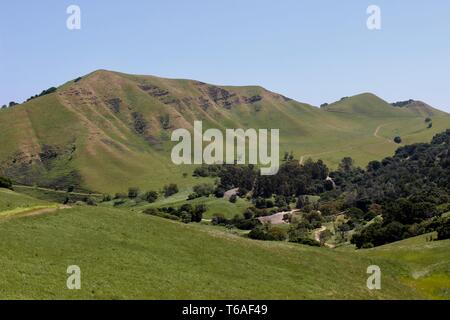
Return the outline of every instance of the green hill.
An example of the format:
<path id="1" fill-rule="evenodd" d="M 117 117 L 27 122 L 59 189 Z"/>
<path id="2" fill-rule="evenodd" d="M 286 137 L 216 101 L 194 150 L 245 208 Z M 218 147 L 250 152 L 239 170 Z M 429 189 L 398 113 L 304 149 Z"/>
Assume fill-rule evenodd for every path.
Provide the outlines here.
<path id="1" fill-rule="evenodd" d="M 355 252 L 351 249 L 337 250 L 318 248 L 279 242 L 261 242 L 247 239 L 222 229 L 199 224 L 186 225 L 134 212 L 107 208 L 79 206 L 71 209 L 61 210 L 44 215 L 0 221 L 0 284 L 0 299 L 59 299 L 63 298 L 110 299 L 259 299 L 398 299 L 449 298 L 448 280 L 449 276 L 448 262 L 449 241 L 427 243 L 424 238 L 418 238 L 379 248 Z M 382 290 L 369 291 L 366 286 L 366 268 L 374 264 L 380 266 L 382 273 Z M 69 265 L 79 265 L 82 273 L 81 290 L 70 291 L 66 287 L 67 274 L 66 270 Z"/>
<path id="2" fill-rule="evenodd" d="M 2 141 L 0 152 L 0 173 L 24 184 L 63 188 L 73 185 L 80 189 L 102 192 L 114 192 L 123 191 L 130 186 L 137 186 L 143 189 L 160 188 L 165 184 L 175 182 L 183 189 L 187 189 L 196 182 L 191 176 L 193 166 L 176 166 L 171 163 L 170 156 L 171 145 L 170 135 L 173 130 L 181 127 L 191 129 L 195 120 L 203 120 L 204 127 L 225 128 L 280 128 L 280 152 L 293 151 L 298 158 L 320 158 L 333 168 L 342 157 L 351 155 L 359 165 L 364 165 L 371 160 L 380 159 L 393 153 L 397 146 L 392 139 L 399 134 L 406 143 L 429 141 L 434 134 L 450 126 L 450 116 L 423 104 L 398 108 L 369 93 L 347 98 L 322 109 L 298 102 L 256 86 L 237 87 L 212 85 L 192 80 L 179 80 L 125 74 L 101 70 L 60 86 L 57 91 L 31 100 L 23 104 L 0 111 L 0 134 Z M 432 117 L 433 127 L 428 129 L 425 117 Z"/>

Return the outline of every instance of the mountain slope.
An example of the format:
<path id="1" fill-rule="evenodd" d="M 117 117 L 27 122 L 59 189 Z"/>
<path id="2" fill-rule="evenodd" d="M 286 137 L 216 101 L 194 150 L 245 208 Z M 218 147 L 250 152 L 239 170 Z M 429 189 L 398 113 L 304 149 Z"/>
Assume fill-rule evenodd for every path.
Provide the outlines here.
<path id="1" fill-rule="evenodd" d="M 390 141 L 396 135 L 403 135 L 408 142 L 427 141 L 437 132 L 450 126 L 450 117 L 445 113 L 428 109 L 427 117 L 433 117 L 433 127 L 429 130 L 424 122 L 423 108 L 395 108 L 372 94 L 364 94 L 348 98 L 322 109 L 298 102 L 256 86 L 239 87 L 210 85 L 199 81 L 167 79 L 149 76 L 130 75 L 114 72 L 99 70 L 77 80 L 66 83 L 55 92 L 0 112 L 0 133 L 2 145 L 0 152 L 0 173 L 22 183 L 62 188 L 73 185 L 80 189 L 104 192 L 124 191 L 129 185 L 144 188 L 159 188 L 166 183 L 175 182 L 182 188 L 187 188 L 196 182 L 191 176 L 192 166 L 176 166 L 171 163 L 170 156 L 171 145 L 170 135 L 173 130 L 181 127 L 191 129 L 195 120 L 203 120 L 204 128 L 280 128 L 281 152 L 293 150 L 297 157 L 321 158 L 334 167 L 342 157 L 351 155 L 359 165 L 392 154 L 397 146 Z"/>

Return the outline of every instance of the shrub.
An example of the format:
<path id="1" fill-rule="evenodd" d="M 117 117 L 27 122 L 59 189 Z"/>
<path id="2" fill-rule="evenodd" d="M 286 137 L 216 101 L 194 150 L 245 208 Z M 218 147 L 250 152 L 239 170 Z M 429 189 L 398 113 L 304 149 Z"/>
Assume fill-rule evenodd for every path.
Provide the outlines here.
<path id="1" fill-rule="evenodd" d="M 297 238 L 289 239 L 290 242 L 306 245 L 311 246 L 320 247 L 320 243 L 312 239 L 305 237 L 299 237 Z"/>
<path id="2" fill-rule="evenodd" d="M 164 185 L 163 192 L 166 198 L 167 197 L 168 197 L 175 194 L 179 192 L 179 190 L 177 184 L 170 184 L 165 186 Z"/>
<path id="3" fill-rule="evenodd" d="M 201 196 L 196 193 L 191 193 L 190 195 L 189 193 L 187 200 L 190 200 L 188 201 L 196 199 L 200 197 Z"/>
<path id="4" fill-rule="evenodd" d="M 219 198 L 223 198 L 226 190 L 220 186 L 216 188 L 214 192 L 215 197 Z"/>
<path id="5" fill-rule="evenodd" d="M 403 141 L 402 140 L 400 136 L 396 136 L 394 139 L 394 142 L 398 144 L 399 144 Z"/>
<path id="6" fill-rule="evenodd" d="M 214 225 L 227 225 L 229 223 L 228 219 L 226 219 L 224 215 L 220 213 L 216 213 L 212 216 L 211 223 Z"/>
<path id="7" fill-rule="evenodd" d="M 439 240 L 450 239 L 450 219 L 448 218 L 444 220 L 443 219 L 442 224 L 440 224 L 436 229 L 436 230 L 438 234 L 438 238 Z"/>
<path id="8" fill-rule="evenodd" d="M 181 211 L 180 217 L 182 222 L 187 224 L 191 222 L 192 222 L 192 214 L 184 211 L 182 213 Z"/>
<path id="9" fill-rule="evenodd" d="M 273 239 L 277 241 L 283 241 L 287 239 L 287 230 L 280 226 L 271 226 L 268 228 L 268 232 Z"/>
<path id="10" fill-rule="evenodd" d="M 273 236 L 268 233 L 265 229 L 264 227 L 258 227 L 254 229 L 248 234 L 248 237 L 255 240 L 272 241 L 274 240 Z"/>
<path id="11" fill-rule="evenodd" d="M 214 191 L 214 187 L 213 185 L 204 183 L 205 184 L 200 184 L 193 187 L 193 191 L 200 197 L 204 197 L 203 196 L 207 197 L 213 193 Z"/>
<path id="12" fill-rule="evenodd" d="M 91 198 L 86 198 L 85 201 L 86 204 L 90 206 L 95 206 L 97 205 L 95 201 Z"/>
<path id="13" fill-rule="evenodd" d="M 0 176 L 0 188 L 6 188 L 11 189 L 12 187 L 12 181 L 10 179 L 3 177 Z"/>
<path id="14" fill-rule="evenodd" d="M 236 203 L 237 199 L 237 195 L 235 194 L 231 196 L 229 200 L 231 203 Z"/>
<path id="15" fill-rule="evenodd" d="M 139 193 L 139 189 L 135 187 L 130 187 L 128 190 L 128 198 L 133 199 L 138 197 Z"/>
<path id="16" fill-rule="evenodd" d="M 155 191 L 149 191 L 145 193 L 144 194 L 142 198 L 146 201 L 150 203 L 154 203 L 158 198 L 158 193 Z"/>
<path id="17" fill-rule="evenodd" d="M 207 210 L 206 206 L 203 204 L 198 204 L 193 211 L 192 216 L 192 222 L 201 222 L 203 217 L 203 212 L 204 214 Z"/>

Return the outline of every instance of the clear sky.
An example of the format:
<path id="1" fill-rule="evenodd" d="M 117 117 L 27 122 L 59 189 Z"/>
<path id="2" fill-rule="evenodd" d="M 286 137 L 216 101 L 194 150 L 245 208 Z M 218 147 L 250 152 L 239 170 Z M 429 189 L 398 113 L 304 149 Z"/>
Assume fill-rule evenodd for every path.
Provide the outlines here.
<path id="1" fill-rule="evenodd" d="M 410 98 L 423 100 L 436 107 L 450 111 L 450 2 L 446 0 L 369 0 L 313 0 L 307 1 L 291 0 L 231 0 L 227 1 L 205 0 L 141 0 L 118 1 L 94 0 L 46 0 L 34 1 L 17 0 L 0 3 L 0 105 L 13 100 L 19 102 L 51 86 L 55 86 L 98 69 L 108 69 L 127 73 L 148 74 L 174 78 L 189 78 L 217 84 L 240 85 L 257 84 L 300 101 L 317 105 L 362 92 L 372 92 L 389 101 L 405 100 Z M 382 30 L 371 31 L 366 27 L 367 7 L 373 4 L 381 8 Z M 67 30 L 67 6 L 75 4 L 81 8 L 81 30 Z"/>

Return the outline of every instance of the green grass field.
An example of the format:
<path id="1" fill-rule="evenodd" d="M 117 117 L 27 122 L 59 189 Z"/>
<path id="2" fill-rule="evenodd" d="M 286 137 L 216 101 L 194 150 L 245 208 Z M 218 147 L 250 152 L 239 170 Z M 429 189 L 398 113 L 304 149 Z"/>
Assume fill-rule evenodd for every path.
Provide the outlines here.
<path id="1" fill-rule="evenodd" d="M 421 237 L 374 249 L 362 251 L 325 249 L 279 242 L 261 242 L 247 239 L 225 229 L 199 224 L 184 224 L 146 215 L 136 211 L 99 207 L 75 206 L 74 208 L 32 217 L 20 217 L 0 222 L 0 299 L 252 299 L 449 299 L 449 279 L 450 241 L 427 242 Z M 382 271 L 382 290 L 371 291 L 366 288 L 367 267 L 374 264 L 379 265 Z M 73 291 L 66 288 L 66 270 L 69 265 L 78 265 L 81 269 L 82 289 Z M 10 192 L 0 192 L 0 199 L 11 198 Z M 22 206 L 22 202 L 18 201 L 13 205 Z"/>
<path id="2" fill-rule="evenodd" d="M 12 190 L 0 188 L 0 212 L 12 210 L 19 208 L 30 208 L 38 206 L 45 206 L 51 204 L 48 202 L 43 200 L 39 200 L 35 198 L 22 194 L 12 191 Z"/>

